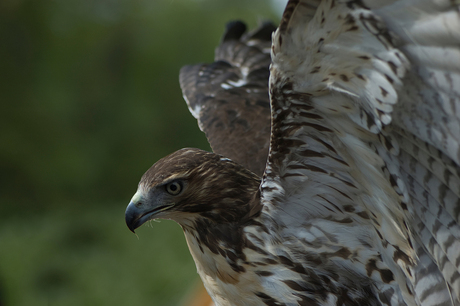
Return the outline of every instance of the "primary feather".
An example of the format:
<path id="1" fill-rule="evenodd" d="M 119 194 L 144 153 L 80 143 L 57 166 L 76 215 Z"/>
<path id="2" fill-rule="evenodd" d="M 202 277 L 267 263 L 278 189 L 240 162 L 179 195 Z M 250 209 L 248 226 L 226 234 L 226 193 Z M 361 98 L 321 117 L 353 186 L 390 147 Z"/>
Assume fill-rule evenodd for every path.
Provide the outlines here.
<path id="1" fill-rule="evenodd" d="M 126 222 L 132 231 L 150 218 L 170 218 L 181 224 L 203 283 L 217 305 L 460 305 L 460 7 L 455 0 L 340 1 L 336 0 L 314 1 L 289 1 L 271 45 L 271 62 L 268 57 L 269 35 L 273 29 L 268 23 L 243 36 L 245 28 L 239 22 L 230 24 L 216 53 L 216 63 L 209 65 L 188 66 L 181 71 L 181 85 L 189 107 L 217 154 L 194 149 L 180 150 L 157 162 L 142 178 L 137 192 L 126 210 Z M 270 95 L 271 133 L 268 116 L 268 89 Z"/>

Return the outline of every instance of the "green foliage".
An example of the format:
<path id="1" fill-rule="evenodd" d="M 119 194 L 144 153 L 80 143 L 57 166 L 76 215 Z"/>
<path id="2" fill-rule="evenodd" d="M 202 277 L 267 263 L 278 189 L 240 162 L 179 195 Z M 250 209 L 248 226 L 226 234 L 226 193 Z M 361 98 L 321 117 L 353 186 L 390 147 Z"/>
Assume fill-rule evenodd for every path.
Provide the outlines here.
<path id="1" fill-rule="evenodd" d="M 0 251 L 1 264 L 0 268 L 1 282 L 7 305 L 177 305 L 190 286 L 190 280 L 195 278 L 196 270 L 188 252 L 181 228 L 172 221 L 152 222 L 151 228 L 144 226 L 138 230 L 138 238 L 127 230 L 123 222 L 115 222 L 122 219 L 123 204 L 114 206 L 111 210 L 95 207 L 88 213 L 76 210 L 61 211 L 39 215 L 25 223 L 21 217 L 12 218 L 2 223 L 0 229 L 0 237 L 2 244 Z"/>
<path id="2" fill-rule="evenodd" d="M 143 227 L 139 232 L 140 241 L 127 230 L 124 224 L 123 212 L 143 172 L 158 159 L 182 147 L 188 146 L 209 149 L 207 142 L 183 101 L 178 82 L 179 68 L 186 64 L 212 61 L 213 53 L 227 21 L 237 19 L 246 20 L 251 27 L 266 19 L 276 20 L 266 1 L 182 0 L 22 0 L 0 1 L 0 203 L 0 304 L 15 305 L 176 305 L 196 273 L 179 227 L 170 222 L 164 222 L 151 229 Z"/>

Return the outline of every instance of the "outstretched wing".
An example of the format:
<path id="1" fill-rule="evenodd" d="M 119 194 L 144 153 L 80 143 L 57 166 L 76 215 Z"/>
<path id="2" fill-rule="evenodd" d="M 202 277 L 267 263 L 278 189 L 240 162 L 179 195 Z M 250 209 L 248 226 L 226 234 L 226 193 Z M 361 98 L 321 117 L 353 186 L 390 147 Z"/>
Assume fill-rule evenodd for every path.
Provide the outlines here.
<path id="1" fill-rule="evenodd" d="M 216 50 L 214 64 L 204 64 L 182 67 L 180 74 L 180 82 L 183 93 L 191 112 L 198 121 L 200 129 L 205 132 L 214 152 L 226 156 L 261 176 L 267 161 L 270 133 L 270 111 L 268 91 L 268 82 L 270 59 L 271 34 L 276 28 L 272 23 L 264 23 L 254 31 L 245 34 L 246 26 L 240 22 L 233 22 L 228 24 L 221 43 Z"/>
<path id="2" fill-rule="evenodd" d="M 428 1 L 340 1 L 334 0 L 318 1 L 289 1 L 280 25 L 273 38 L 270 84 L 272 115 L 272 130 L 269 158 L 261 187 L 261 200 L 264 206 L 261 219 L 268 229 L 278 228 L 283 240 L 298 246 L 299 253 L 288 254 L 292 261 L 305 254 L 320 254 L 304 258 L 319 271 L 317 277 L 330 293 L 343 294 L 347 286 L 367 288 L 364 276 L 370 278 L 380 301 L 392 305 L 458 305 L 460 301 L 460 73 L 460 19 L 458 1 Z M 350 299 L 360 297 L 357 292 L 346 295 Z M 272 243 L 276 238 L 265 237 Z"/>

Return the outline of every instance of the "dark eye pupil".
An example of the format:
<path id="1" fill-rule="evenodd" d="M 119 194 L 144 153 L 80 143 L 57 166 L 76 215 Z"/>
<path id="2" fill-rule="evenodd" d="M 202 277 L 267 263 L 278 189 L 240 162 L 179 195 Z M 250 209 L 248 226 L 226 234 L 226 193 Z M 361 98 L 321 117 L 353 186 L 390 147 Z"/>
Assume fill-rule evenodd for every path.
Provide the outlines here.
<path id="1" fill-rule="evenodd" d="M 166 185 L 166 191 L 172 195 L 176 195 L 180 193 L 182 187 L 180 183 L 176 182 L 173 182 Z"/>

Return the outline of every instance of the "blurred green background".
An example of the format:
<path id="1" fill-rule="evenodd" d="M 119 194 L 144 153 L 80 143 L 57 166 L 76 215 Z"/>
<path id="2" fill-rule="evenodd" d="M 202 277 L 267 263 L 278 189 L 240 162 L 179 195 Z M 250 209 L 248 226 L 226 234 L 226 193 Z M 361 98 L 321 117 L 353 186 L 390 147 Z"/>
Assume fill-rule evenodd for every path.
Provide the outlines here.
<path id="1" fill-rule="evenodd" d="M 268 19 L 277 22 L 280 14 L 269 2 L 262 0 L 41 0 L 1 0 L 0 5 L 0 242 L 0 305 L 178 305 L 191 289 L 198 276 L 179 226 L 169 221 L 143 226 L 137 232 L 138 238 L 127 230 L 124 221 L 124 210 L 135 190 L 142 174 L 158 159 L 180 148 L 188 146 L 210 149 L 183 101 L 178 81 L 179 67 L 188 64 L 211 61 L 227 20 L 243 19 L 251 28 Z"/>

